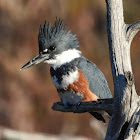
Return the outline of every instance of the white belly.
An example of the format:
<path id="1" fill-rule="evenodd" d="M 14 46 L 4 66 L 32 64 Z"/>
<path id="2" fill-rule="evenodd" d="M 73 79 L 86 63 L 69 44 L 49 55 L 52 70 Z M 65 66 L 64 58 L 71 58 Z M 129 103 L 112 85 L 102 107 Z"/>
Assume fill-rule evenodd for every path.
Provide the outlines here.
<path id="1" fill-rule="evenodd" d="M 65 106 L 70 105 L 75 105 L 81 102 L 83 97 L 80 93 L 72 93 L 68 91 L 63 92 L 65 93 L 59 93 L 59 95 L 62 101 Z"/>

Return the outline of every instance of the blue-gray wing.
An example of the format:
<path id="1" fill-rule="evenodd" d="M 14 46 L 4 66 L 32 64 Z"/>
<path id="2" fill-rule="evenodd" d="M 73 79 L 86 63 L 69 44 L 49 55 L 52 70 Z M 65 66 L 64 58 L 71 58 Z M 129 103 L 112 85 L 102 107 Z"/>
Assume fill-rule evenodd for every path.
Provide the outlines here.
<path id="1" fill-rule="evenodd" d="M 107 98 L 112 98 L 112 96 L 110 90 L 108 86 L 108 84 L 103 74 L 97 66 L 93 63 L 84 57 L 79 57 L 81 58 L 77 58 L 77 64 L 76 64 L 79 70 L 80 69 L 82 71 L 88 81 L 89 85 L 89 88 L 91 91 L 92 92 L 98 96 L 98 98 L 102 99 Z"/>

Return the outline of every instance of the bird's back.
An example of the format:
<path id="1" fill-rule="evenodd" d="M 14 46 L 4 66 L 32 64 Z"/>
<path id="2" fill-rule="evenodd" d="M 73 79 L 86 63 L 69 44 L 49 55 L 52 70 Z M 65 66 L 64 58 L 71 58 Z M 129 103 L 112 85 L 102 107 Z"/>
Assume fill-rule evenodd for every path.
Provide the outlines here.
<path id="1" fill-rule="evenodd" d="M 90 91 L 94 93 L 98 98 L 103 99 L 108 98 L 112 98 L 112 96 L 110 90 L 108 86 L 108 84 L 103 74 L 97 66 L 93 63 L 84 57 L 81 57 L 77 58 L 70 63 L 75 63 L 73 64 L 77 66 L 76 67 L 82 71 L 88 82 Z"/>

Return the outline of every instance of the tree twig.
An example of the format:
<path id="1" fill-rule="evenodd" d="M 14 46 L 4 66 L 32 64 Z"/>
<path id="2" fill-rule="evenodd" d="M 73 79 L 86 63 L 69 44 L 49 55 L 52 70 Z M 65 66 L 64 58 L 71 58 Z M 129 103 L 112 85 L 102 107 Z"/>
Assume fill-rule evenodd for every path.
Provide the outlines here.
<path id="1" fill-rule="evenodd" d="M 140 20 L 138 21 L 137 21 L 134 23 L 130 24 L 127 28 L 126 32 L 127 38 L 127 40 L 131 43 L 134 37 L 140 29 Z"/>
<path id="2" fill-rule="evenodd" d="M 72 105 L 68 107 L 64 106 L 62 102 L 57 102 L 53 104 L 52 109 L 56 111 L 67 112 L 79 113 L 90 112 L 102 110 L 105 111 L 109 111 L 111 115 L 113 111 L 112 109 L 113 107 L 113 103 L 114 99 L 112 98 L 108 98 L 110 99 L 99 99 L 98 101 L 82 102 L 78 105 Z"/>

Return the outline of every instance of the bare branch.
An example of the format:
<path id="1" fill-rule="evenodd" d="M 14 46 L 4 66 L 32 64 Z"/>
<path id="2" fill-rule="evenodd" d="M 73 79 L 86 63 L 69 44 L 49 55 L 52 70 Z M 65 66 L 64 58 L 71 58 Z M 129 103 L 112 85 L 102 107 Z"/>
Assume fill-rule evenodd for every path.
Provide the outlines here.
<path id="1" fill-rule="evenodd" d="M 140 21 L 137 21 L 137 22 L 131 24 L 127 27 L 126 36 L 127 34 L 127 39 L 131 44 L 131 42 L 137 33 L 140 29 Z"/>
<path id="2" fill-rule="evenodd" d="M 97 101 L 83 102 L 82 102 L 78 105 L 72 105 L 68 107 L 65 107 L 62 102 L 57 102 L 53 104 L 52 109 L 56 111 L 67 112 L 79 113 L 90 112 L 96 111 L 103 110 L 108 112 L 108 110 L 111 115 L 113 111 L 113 103 L 114 99 L 112 98 L 108 98 L 110 99 L 100 99 L 96 102 Z"/>
<path id="3" fill-rule="evenodd" d="M 127 140 L 127 137 L 133 138 L 137 140 L 138 139 L 140 138 L 140 99 L 139 101 L 140 97 L 138 97 L 137 106 L 132 116 L 131 117 L 129 125 L 126 131 L 125 137 Z"/>
<path id="4" fill-rule="evenodd" d="M 128 127 L 128 133 L 133 133 L 134 136 L 136 134 L 129 130 L 130 122 L 130 121 L 134 113 L 134 109 L 132 108 L 136 108 L 138 105 L 136 101 L 138 97 L 138 96 L 135 89 L 134 78 L 132 70 L 130 52 L 130 48 L 131 42 L 134 37 L 136 34 L 140 29 L 140 21 L 138 21 L 130 25 L 126 25 L 124 22 L 123 9 L 123 0 L 106 0 L 107 10 L 107 31 L 108 35 L 109 51 L 111 63 L 112 72 L 114 83 L 114 97 L 113 114 L 109 122 L 106 135 L 105 140 L 109 140 L 124 139 L 125 135 L 130 139 L 130 135 L 126 134 L 127 133 L 126 131 Z M 132 123 L 132 125 L 136 123 L 135 119 Z M 136 119 L 139 116 L 135 116 Z"/>

